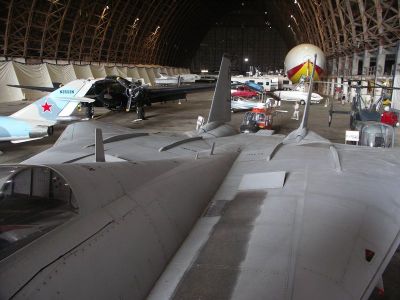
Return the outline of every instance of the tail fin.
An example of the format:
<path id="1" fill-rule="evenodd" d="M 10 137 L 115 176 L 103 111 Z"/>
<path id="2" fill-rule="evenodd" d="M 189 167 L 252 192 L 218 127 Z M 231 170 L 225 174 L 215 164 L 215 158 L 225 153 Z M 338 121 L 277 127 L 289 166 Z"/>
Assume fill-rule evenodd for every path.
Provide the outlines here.
<path id="1" fill-rule="evenodd" d="M 23 108 L 10 116 L 10 117 L 32 121 L 40 123 L 43 125 L 50 126 L 55 124 L 59 116 L 69 116 L 80 102 L 93 102 L 93 99 L 83 98 L 92 85 L 92 82 L 87 80 L 74 80 L 52 92 L 48 95 Z"/>
<path id="2" fill-rule="evenodd" d="M 301 123 L 298 129 L 297 129 L 292 132 L 286 137 L 284 142 L 288 142 L 291 140 L 296 140 L 297 143 L 304 139 L 304 138 L 307 134 L 308 128 L 307 130 L 309 113 L 310 108 L 311 98 L 313 87 L 313 81 L 315 70 L 317 55 L 316 53 L 314 57 L 314 62 L 311 76 L 310 78 L 309 87 L 307 99 Z"/>
<path id="3" fill-rule="evenodd" d="M 228 55 L 224 54 L 221 63 L 218 80 L 217 81 L 215 90 L 210 111 L 207 123 L 216 122 L 223 123 L 231 121 L 231 60 Z"/>

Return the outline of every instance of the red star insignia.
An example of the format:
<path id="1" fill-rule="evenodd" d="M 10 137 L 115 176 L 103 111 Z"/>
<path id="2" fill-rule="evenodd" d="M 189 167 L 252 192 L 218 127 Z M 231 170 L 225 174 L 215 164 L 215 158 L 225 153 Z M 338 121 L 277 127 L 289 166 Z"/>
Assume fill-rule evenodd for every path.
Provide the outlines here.
<path id="1" fill-rule="evenodd" d="M 45 104 L 41 105 L 43 109 L 43 113 L 44 112 L 48 111 L 51 112 L 51 109 L 52 105 L 47 103 L 47 102 L 46 100 Z"/>

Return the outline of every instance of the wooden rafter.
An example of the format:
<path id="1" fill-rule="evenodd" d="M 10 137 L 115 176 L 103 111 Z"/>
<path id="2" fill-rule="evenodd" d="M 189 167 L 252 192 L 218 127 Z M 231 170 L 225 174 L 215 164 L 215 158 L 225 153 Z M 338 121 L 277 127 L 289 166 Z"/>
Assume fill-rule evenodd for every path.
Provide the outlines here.
<path id="1" fill-rule="evenodd" d="M 400 0 L 296 0 L 245 0 L 222 0 L 217 2 L 209 0 L 198 1 L 194 0 L 166 1 L 150 0 L 146 1 L 132 0 L 102 0 L 98 1 L 78 0 L 0 0 L 1 9 L 0 16 L 0 39 L 2 55 L 7 58 L 14 57 L 63 60 L 98 61 L 125 63 L 175 64 L 183 60 L 188 61 L 199 46 L 201 39 L 220 17 L 245 6 L 252 6 L 261 13 L 264 9 L 274 7 L 274 25 L 282 37 L 290 44 L 305 42 L 313 43 L 321 47 L 328 56 L 341 56 L 376 48 L 380 46 L 393 47 L 400 38 Z M 110 9 L 103 10 L 108 4 Z"/>

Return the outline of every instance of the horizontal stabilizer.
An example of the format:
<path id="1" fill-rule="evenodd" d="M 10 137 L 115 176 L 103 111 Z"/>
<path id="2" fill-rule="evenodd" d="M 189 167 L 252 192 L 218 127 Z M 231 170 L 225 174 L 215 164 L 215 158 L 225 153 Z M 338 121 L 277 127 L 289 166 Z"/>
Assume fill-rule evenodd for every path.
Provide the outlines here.
<path id="1" fill-rule="evenodd" d="M 91 98 L 85 97 L 68 97 L 62 96 L 64 97 L 54 97 L 55 100 L 59 99 L 63 101 L 81 102 L 90 103 L 92 103 L 96 100 Z"/>
<path id="2" fill-rule="evenodd" d="M 11 143 L 15 144 L 22 143 L 35 140 L 41 139 L 44 137 L 39 137 L 35 138 L 24 139 L 16 140 L 12 140 Z"/>
<path id="3" fill-rule="evenodd" d="M 9 84 L 6 86 L 17 88 L 33 90 L 44 92 L 52 92 L 56 90 L 58 88 L 54 87 L 44 87 L 36 86 L 18 85 L 13 85 Z"/>

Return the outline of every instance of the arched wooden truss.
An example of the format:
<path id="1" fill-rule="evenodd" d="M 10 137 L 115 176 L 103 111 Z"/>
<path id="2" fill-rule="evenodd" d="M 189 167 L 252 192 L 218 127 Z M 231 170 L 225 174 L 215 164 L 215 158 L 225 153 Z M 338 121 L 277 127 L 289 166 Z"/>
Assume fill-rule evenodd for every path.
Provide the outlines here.
<path id="1" fill-rule="evenodd" d="M 328 56 L 342 56 L 382 46 L 393 46 L 400 38 L 400 0 L 235 0 L 229 1 L 195 0 L 98 0 L 10 0 L 0 2 L 2 8 L 0 14 L 1 30 L 0 42 L 2 47 L 0 56 L 8 58 L 15 57 L 77 61 L 135 64 L 188 65 L 202 39 L 213 24 L 226 14 L 244 6 L 253 7 L 262 14 L 269 10 L 272 25 L 276 27 L 290 46 L 304 42 L 309 42 L 320 46 Z"/>

